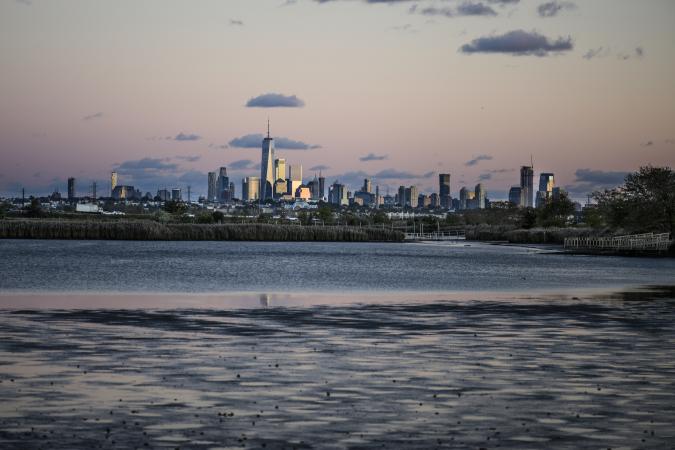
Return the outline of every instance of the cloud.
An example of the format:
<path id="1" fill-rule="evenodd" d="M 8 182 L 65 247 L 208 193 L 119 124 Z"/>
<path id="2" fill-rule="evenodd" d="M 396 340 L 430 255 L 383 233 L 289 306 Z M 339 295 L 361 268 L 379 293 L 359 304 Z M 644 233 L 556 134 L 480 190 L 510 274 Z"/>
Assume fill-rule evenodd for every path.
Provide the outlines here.
<path id="1" fill-rule="evenodd" d="M 641 46 L 637 46 L 632 52 L 628 53 L 621 53 L 617 55 L 617 58 L 621 60 L 638 59 L 642 59 L 645 55 L 645 51 L 643 47 Z"/>
<path id="2" fill-rule="evenodd" d="M 540 4 L 537 8 L 538 16 L 545 17 L 553 17 L 563 10 L 571 10 L 576 8 L 576 5 L 574 3 L 570 2 L 553 0 L 545 3 Z"/>
<path id="3" fill-rule="evenodd" d="M 226 149 L 230 147 L 226 144 L 218 144 L 210 143 L 208 147 L 214 149 Z"/>
<path id="4" fill-rule="evenodd" d="M 276 93 L 268 93 L 249 99 L 245 107 L 255 107 L 268 108 L 281 107 L 300 108 L 305 106 L 305 103 L 295 95 L 288 96 Z"/>
<path id="5" fill-rule="evenodd" d="M 178 168 L 177 164 L 167 162 L 166 158 L 150 158 L 146 157 L 138 160 L 127 160 L 116 166 L 116 171 L 121 172 L 131 172 L 152 170 L 159 171 L 174 171 Z"/>
<path id="6" fill-rule="evenodd" d="M 232 139 L 229 143 L 230 146 L 240 148 L 261 148 L 262 142 L 265 137 L 261 134 L 249 134 L 236 138 Z M 276 149 L 297 150 L 307 150 L 321 148 L 319 145 L 312 145 L 299 141 L 283 137 L 274 138 Z"/>
<path id="7" fill-rule="evenodd" d="M 460 16 L 496 16 L 497 12 L 491 7 L 481 2 L 476 2 L 466 1 L 454 8 L 446 6 L 440 7 L 431 6 L 420 8 L 416 5 L 411 6 L 409 10 L 410 13 L 416 13 L 427 16 L 459 17 Z"/>
<path id="8" fill-rule="evenodd" d="M 370 161 L 377 161 L 386 160 L 388 157 L 388 155 L 376 155 L 372 152 L 368 154 L 359 158 L 359 160 L 363 162 Z"/>
<path id="9" fill-rule="evenodd" d="M 480 175 L 479 174 L 478 180 L 483 181 L 491 180 L 492 178 L 492 173 L 484 173 Z"/>
<path id="10" fill-rule="evenodd" d="M 557 53 L 572 50 L 573 46 L 571 37 L 564 38 L 560 37 L 554 41 L 534 31 L 529 32 L 522 30 L 513 30 L 501 35 L 483 37 L 475 39 L 471 42 L 460 47 L 460 51 L 465 54 L 482 53 L 488 53 L 509 54 L 515 56 L 533 55 L 540 57 L 546 56 L 550 53 Z"/>
<path id="11" fill-rule="evenodd" d="M 177 181 L 183 183 L 190 185 L 206 185 L 208 178 L 207 174 L 200 171 L 191 170 L 193 171 L 188 171 L 178 176 Z M 187 192 L 183 193 L 183 194 L 186 200 L 187 198 Z"/>
<path id="12" fill-rule="evenodd" d="M 654 142 L 650 140 L 641 144 L 642 147 L 649 147 L 654 145 Z"/>
<path id="13" fill-rule="evenodd" d="M 607 171 L 587 169 L 579 169 L 575 171 L 576 182 L 581 183 L 587 183 L 592 185 L 605 186 L 616 186 L 622 184 L 628 172 L 614 171 Z"/>
<path id="14" fill-rule="evenodd" d="M 607 48 L 601 46 L 601 47 L 590 49 L 582 56 L 585 59 L 590 60 L 596 58 L 600 58 L 604 57 L 609 56 L 610 52 L 611 51 Z"/>
<path id="15" fill-rule="evenodd" d="M 461 16 L 494 16 L 498 14 L 491 7 L 481 3 L 464 2 L 457 7 L 457 14 Z"/>
<path id="16" fill-rule="evenodd" d="M 22 4 L 28 6 L 32 5 L 32 1 L 30 0 L 15 0 L 16 3 Z"/>
<path id="17" fill-rule="evenodd" d="M 312 167 L 311 167 L 307 170 L 314 171 L 322 171 L 329 170 L 330 168 L 329 166 L 323 165 L 319 164 L 321 165 L 316 165 Z"/>
<path id="18" fill-rule="evenodd" d="M 179 155 L 175 157 L 176 159 L 181 160 L 188 162 L 196 162 L 200 160 L 202 156 L 198 155 L 189 155 L 185 156 L 183 155 Z"/>
<path id="19" fill-rule="evenodd" d="M 468 161 L 463 165 L 468 166 L 473 166 L 477 165 L 480 161 L 486 161 L 491 160 L 494 158 L 490 155 L 485 154 L 481 154 L 476 156 L 472 159 Z"/>
<path id="20" fill-rule="evenodd" d="M 84 116 L 81 120 L 88 121 L 101 118 L 103 117 L 103 113 L 102 112 L 98 112 L 96 113 Z"/>
<path id="21" fill-rule="evenodd" d="M 675 144 L 675 139 L 667 139 L 663 142 L 666 144 Z"/>
<path id="22" fill-rule="evenodd" d="M 240 20 L 232 19 L 230 19 L 229 22 L 230 26 L 243 26 L 244 24 L 244 22 Z"/>
<path id="23" fill-rule="evenodd" d="M 201 139 L 201 136 L 200 136 L 196 134 L 186 134 L 182 132 L 178 133 L 173 139 L 173 140 L 178 141 L 196 141 Z"/>
<path id="24" fill-rule="evenodd" d="M 396 169 L 385 169 L 376 173 L 371 177 L 378 179 L 396 179 L 400 180 L 407 179 L 413 179 L 428 178 L 433 176 L 434 172 L 428 172 L 422 175 L 409 172 L 405 171 L 400 171 Z"/>
<path id="25" fill-rule="evenodd" d="M 227 167 L 233 171 L 242 170 L 256 170 L 260 168 L 258 163 L 257 165 L 254 161 L 247 159 L 237 160 L 230 163 Z"/>

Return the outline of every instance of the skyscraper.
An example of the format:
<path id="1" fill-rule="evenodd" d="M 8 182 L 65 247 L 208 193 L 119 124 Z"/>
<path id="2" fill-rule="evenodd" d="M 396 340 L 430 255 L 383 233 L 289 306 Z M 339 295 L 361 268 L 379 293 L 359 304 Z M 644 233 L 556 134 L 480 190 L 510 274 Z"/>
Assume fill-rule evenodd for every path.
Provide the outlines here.
<path id="1" fill-rule="evenodd" d="M 263 138 L 262 146 L 261 175 L 259 180 L 260 186 L 260 193 L 259 197 L 262 201 L 273 198 L 274 191 L 273 188 L 275 180 L 274 165 L 274 140 L 270 137 L 269 124 L 269 119 L 268 124 L 267 137 Z"/>
<path id="2" fill-rule="evenodd" d="M 509 195 L 509 201 L 512 205 L 518 207 L 519 205 L 520 207 L 523 202 L 522 195 L 522 191 L 521 187 L 517 186 L 514 186 L 510 188 Z"/>
<path id="3" fill-rule="evenodd" d="M 520 185 L 522 198 L 522 202 L 521 206 L 526 207 L 533 207 L 533 177 L 534 173 L 532 165 L 530 166 L 522 166 L 520 170 Z"/>
<path id="4" fill-rule="evenodd" d="M 227 170 L 226 167 L 220 167 L 219 172 L 217 183 L 217 200 L 222 201 L 227 201 L 226 196 L 229 189 L 229 178 L 227 174 Z"/>
<path id="5" fill-rule="evenodd" d="M 466 187 L 462 187 L 459 192 L 459 199 L 460 205 L 459 209 L 462 210 L 468 209 L 468 198 L 469 200 L 468 192 L 469 192 L 467 188 Z"/>
<path id="6" fill-rule="evenodd" d="M 250 177 L 246 177 L 242 179 L 242 200 L 245 201 L 251 202 L 259 199 L 260 187 L 260 181 L 259 177 L 252 176 Z"/>
<path id="7" fill-rule="evenodd" d="M 118 183 L 118 175 L 116 171 L 112 171 L 114 172 L 111 172 L 111 196 L 112 198 L 112 193 L 116 187 Z"/>
<path id="8" fill-rule="evenodd" d="M 302 171 L 302 165 L 298 164 L 294 164 L 289 166 L 289 178 L 291 186 L 290 191 L 291 195 L 295 195 L 295 192 L 300 185 L 302 185 L 303 176 Z"/>
<path id="9" fill-rule="evenodd" d="M 485 209 L 486 199 L 486 192 L 482 184 L 480 183 L 475 186 L 475 192 L 476 208 L 479 209 Z"/>
<path id="10" fill-rule="evenodd" d="M 280 179 L 285 180 L 286 178 L 286 160 L 283 158 L 277 158 L 279 159 L 275 159 L 274 170 L 274 180 L 276 181 Z"/>
<path id="11" fill-rule="evenodd" d="M 439 174 L 439 194 L 440 206 L 443 208 L 450 208 L 450 174 Z"/>
<path id="12" fill-rule="evenodd" d="M 372 183 L 370 179 L 366 178 L 364 181 L 362 189 L 363 192 L 370 193 L 372 192 Z"/>
<path id="13" fill-rule="evenodd" d="M 74 200 L 76 196 L 75 187 L 75 178 L 71 177 L 67 180 L 68 201 L 72 201 Z"/>
<path id="14" fill-rule="evenodd" d="M 207 202 L 215 202 L 217 198 L 217 176 L 216 172 L 208 172 L 207 198 Z"/>
<path id="15" fill-rule="evenodd" d="M 321 172 L 320 170 L 319 179 L 319 198 L 322 199 L 324 198 L 325 194 L 325 177 L 322 176 Z"/>
<path id="16" fill-rule="evenodd" d="M 541 173 L 539 181 L 539 189 L 536 195 L 536 207 L 543 206 L 547 201 L 551 199 L 554 186 L 554 173 Z"/>

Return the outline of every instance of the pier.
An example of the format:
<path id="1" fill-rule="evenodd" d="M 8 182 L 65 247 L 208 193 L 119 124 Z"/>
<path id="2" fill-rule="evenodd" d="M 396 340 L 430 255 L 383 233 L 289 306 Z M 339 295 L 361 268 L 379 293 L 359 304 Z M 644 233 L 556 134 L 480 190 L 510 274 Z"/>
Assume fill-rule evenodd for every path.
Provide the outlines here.
<path id="1" fill-rule="evenodd" d="M 405 233 L 405 241 L 450 241 L 465 240 L 465 234 L 464 230 L 454 230 L 456 231 L 433 232 L 427 233 L 421 232 Z"/>

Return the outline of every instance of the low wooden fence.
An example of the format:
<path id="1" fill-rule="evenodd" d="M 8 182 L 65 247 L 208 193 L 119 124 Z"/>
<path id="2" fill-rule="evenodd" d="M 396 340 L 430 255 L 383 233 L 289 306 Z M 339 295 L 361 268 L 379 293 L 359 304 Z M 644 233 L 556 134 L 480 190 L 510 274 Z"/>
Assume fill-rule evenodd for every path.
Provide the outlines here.
<path id="1" fill-rule="evenodd" d="M 667 251 L 672 243 L 669 233 L 648 233 L 644 234 L 604 237 L 575 237 L 565 238 L 564 243 L 565 250 L 608 252 L 663 252 Z"/>

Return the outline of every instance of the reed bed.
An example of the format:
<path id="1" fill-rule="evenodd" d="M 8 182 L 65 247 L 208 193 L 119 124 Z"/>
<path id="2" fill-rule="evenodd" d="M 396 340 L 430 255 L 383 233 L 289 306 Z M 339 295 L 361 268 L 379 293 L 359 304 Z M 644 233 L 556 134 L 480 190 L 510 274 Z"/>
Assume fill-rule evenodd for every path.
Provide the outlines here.
<path id="1" fill-rule="evenodd" d="M 398 242 L 403 240 L 404 236 L 401 232 L 389 229 L 373 228 L 260 224 L 202 224 L 160 223 L 152 221 L 119 221 L 115 222 L 58 220 L 0 220 L 0 238 L 9 239 L 117 240 L 219 241 L 227 240 L 236 241 L 328 241 L 361 242 L 373 241 L 386 242 Z"/>

